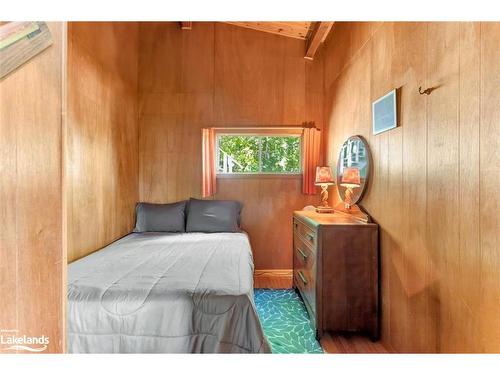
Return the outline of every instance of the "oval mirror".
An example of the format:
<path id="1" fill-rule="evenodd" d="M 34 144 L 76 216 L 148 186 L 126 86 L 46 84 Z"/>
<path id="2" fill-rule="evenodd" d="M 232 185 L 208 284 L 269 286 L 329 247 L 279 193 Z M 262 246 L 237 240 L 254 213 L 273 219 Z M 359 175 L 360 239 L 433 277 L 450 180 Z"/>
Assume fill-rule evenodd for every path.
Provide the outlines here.
<path id="1" fill-rule="evenodd" d="M 337 184 L 339 196 L 348 208 L 360 201 L 367 186 L 370 172 L 370 153 L 368 145 L 362 137 L 358 136 L 352 136 L 345 141 L 341 148 L 337 165 Z"/>

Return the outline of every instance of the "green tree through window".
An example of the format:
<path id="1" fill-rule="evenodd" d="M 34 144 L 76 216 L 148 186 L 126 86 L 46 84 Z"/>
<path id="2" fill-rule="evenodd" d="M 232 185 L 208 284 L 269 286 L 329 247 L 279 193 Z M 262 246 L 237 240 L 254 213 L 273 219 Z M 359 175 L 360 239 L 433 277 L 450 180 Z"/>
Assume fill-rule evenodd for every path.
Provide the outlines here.
<path id="1" fill-rule="evenodd" d="M 219 173 L 280 173 L 284 174 L 301 172 L 300 159 L 301 145 L 299 136 L 266 136 L 244 135 L 219 135 L 217 145 L 217 169 Z"/>

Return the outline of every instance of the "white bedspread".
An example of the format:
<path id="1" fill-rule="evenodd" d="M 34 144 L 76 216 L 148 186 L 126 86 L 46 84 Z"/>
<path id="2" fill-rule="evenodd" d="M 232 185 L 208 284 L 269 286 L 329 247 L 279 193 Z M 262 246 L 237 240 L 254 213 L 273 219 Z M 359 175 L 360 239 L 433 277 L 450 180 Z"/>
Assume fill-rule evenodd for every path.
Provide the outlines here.
<path id="1" fill-rule="evenodd" d="M 221 233 L 211 234 L 195 233 L 175 234 L 153 233 L 133 233 L 98 251 L 70 264 L 68 270 L 68 352 L 73 353 L 215 353 L 223 352 L 252 353 L 271 352 L 264 336 L 255 308 L 253 296 L 253 259 L 247 235 L 243 233 Z"/>

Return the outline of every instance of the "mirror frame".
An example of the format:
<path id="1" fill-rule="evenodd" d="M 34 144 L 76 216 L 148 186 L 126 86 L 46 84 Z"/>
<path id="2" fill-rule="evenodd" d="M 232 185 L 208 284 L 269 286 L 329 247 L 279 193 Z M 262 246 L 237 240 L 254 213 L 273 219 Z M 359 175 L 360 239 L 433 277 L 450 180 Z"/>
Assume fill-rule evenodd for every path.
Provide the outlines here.
<path id="1" fill-rule="evenodd" d="M 342 144 L 343 145 L 350 140 L 358 140 L 362 142 L 366 150 L 367 168 L 365 182 L 359 195 L 357 199 L 352 201 L 351 206 L 356 204 L 361 201 L 367 189 L 370 182 L 371 174 L 372 162 L 371 151 L 369 146 L 366 140 L 362 136 L 356 135 L 355 136 L 351 136 L 345 140 Z M 339 181 L 339 169 L 341 154 L 340 151 L 337 159 L 336 174 L 336 178 L 337 192 L 340 200 L 345 203 L 344 199 L 341 195 L 340 190 L 341 184 L 340 186 L 341 181 Z"/>

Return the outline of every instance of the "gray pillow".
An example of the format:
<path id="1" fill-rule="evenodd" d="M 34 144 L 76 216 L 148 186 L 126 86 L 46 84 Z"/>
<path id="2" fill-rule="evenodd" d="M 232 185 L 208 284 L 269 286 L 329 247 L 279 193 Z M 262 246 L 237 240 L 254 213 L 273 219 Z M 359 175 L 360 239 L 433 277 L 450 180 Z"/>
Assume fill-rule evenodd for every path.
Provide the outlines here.
<path id="1" fill-rule="evenodd" d="M 138 203 L 136 207 L 136 224 L 134 232 L 185 232 L 185 215 L 186 201 L 179 202 L 168 204 L 164 204 Z"/>
<path id="2" fill-rule="evenodd" d="M 241 205 L 238 201 L 220 200 L 200 200 L 191 198 L 188 204 L 187 211 L 187 217 L 186 232 L 203 232 L 207 233 L 224 232 L 240 232 L 239 224 L 240 220 Z"/>

